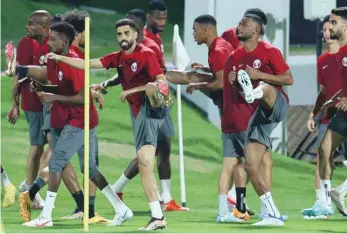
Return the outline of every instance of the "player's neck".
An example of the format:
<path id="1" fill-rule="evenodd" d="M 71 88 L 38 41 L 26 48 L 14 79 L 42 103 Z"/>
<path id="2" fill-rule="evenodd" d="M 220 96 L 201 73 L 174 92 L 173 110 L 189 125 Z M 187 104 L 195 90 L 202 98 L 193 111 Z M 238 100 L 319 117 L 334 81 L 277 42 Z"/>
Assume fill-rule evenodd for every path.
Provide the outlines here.
<path id="1" fill-rule="evenodd" d="M 339 38 L 338 42 L 340 47 L 343 47 L 347 45 L 347 35 L 345 34 L 341 34 L 343 35 Z"/>
<path id="2" fill-rule="evenodd" d="M 126 55 L 131 54 L 135 49 L 137 45 L 137 43 L 134 43 L 131 48 L 125 51 L 124 51 Z"/>
<path id="3" fill-rule="evenodd" d="M 328 44 L 328 49 L 330 54 L 334 54 L 337 53 L 340 47 L 338 43 L 336 42 Z"/>
<path id="4" fill-rule="evenodd" d="M 36 41 L 39 42 L 37 43 L 41 45 L 45 43 L 43 42 L 45 42 L 47 37 L 48 37 L 48 34 L 49 33 L 38 36 L 38 38 L 36 38 Z"/>
<path id="5" fill-rule="evenodd" d="M 146 25 L 146 30 L 150 32 L 151 33 L 156 34 L 156 33 L 150 26 Z"/>
<path id="6" fill-rule="evenodd" d="M 77 47 L 78 48 L 80 43 L 79 42 L 76 38 L 72 43 L 71 45 Z"/>
<path id="7" fill-rule="evenodd" d="M 61 55 L 65 56 L 68 55 L 69 51 L 69 47 L 65 47 L 64 50 Z"/>
<path id="8" fill-rule="evenodd" d="M 141 43 L 144 39 L 143 30 L 139 30 L 137 41 L 139 43 Z"/>
<path id="9" fill-rule="evenodd" d="M 249 41 L 244 41 L 243 44 L 244 47 L 246 52 L 250 52 L 256 49 L 259 43 L 259 41 L 257 40 L 247 40 Z"/>
<path id="10" fill-rule="evenodd" d="M 207 40 L 206 44 L 209 49 L 214 40 L 218 37 L 217 34 L 213 34 L 215 35 L 211 35 Z"/>

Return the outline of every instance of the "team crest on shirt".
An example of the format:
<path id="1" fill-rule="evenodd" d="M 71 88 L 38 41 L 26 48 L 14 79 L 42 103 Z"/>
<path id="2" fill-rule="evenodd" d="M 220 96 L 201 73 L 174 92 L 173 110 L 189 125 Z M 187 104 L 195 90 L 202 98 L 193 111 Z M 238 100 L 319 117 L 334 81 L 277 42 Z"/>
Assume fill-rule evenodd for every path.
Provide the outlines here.
<path id="1" fill-rule="evenodd" d="M 344 57 L 342 61 L 342 65 L 345 67 L 347 67 L 347 57 Z"/>
<path id="2" fill-rule="evenodd" d="M 61 81 L 63 79 L 63 75 L 62 71 L 59 71 L 58 74 L 58 79 Z"/>
<path id="3" fill-rule="evenodd" d="M 134 73 L 135 72 L 137 71 L 137 64 L 135 61 L 133 64 L 132 62 L 131 69 Z"/>
<path id="4" fill-rule="evenodd" d="M 253 67 L 257 69 L 261 67 L 261 61 L 259 59 L 255 59 L 257 60 L 254 60 L 253 65 Z"/>
<path id="5" fill-rule="evenodd" d="M 40 55 L 39 62 L 42 66 L 45 62 L 45 57 L 43 54 L 41 57 Z"/>

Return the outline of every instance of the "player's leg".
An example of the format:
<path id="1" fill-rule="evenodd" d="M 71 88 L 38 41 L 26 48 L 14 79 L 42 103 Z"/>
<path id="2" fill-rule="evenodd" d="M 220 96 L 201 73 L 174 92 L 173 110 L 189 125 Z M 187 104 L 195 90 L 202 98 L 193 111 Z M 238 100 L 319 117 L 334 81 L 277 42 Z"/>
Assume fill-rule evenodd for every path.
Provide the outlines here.
<path id="1" fill-rule="evenodd" d="M 161 98 L 158 83 L 148 83 L 145 90 L 146 94 L 145 103 L 136 117 L 134 124 L 134 128 L 135 142 L 137 153 L 139 171 L 142 183 L 149 205 L 151 212 L 151 218 L 148 224 L 140 230 L 152 230 L 161 229 L 166 227 L 166 223 L 160 204 L 158 197 L 158 188 L 153 170 L 154 166 L 154 162 L 158 140 L 159 130 L 163 123 L 167 113 L 167 108 L 164 104 L 164 98 L 166 97 Z"/>
<path id="2" fill-rule="evenodd" d="M 262 176 L 265 182 L 266 190 L 269 191 L 271 190 L 272 186 L 272 176 L 273 160 L 271 156 L 271 151 L 267 151 L 264 155 L 263 157 L 261 169 Z M 264 203 L 261 201 L 260 217 L 263 214 L 269 213 L 268 212 Z"/>
<path id="3" fill-rule="evenodd" d="M 257 223 L 254 225 L 282 225 L 284 224 L 280 213 L 275 204 L 272 197 L 271 191 L 267 189 L 267 184 L 260 171 L 262 169 L 261 165 L 263 160 L 264 154 L 271 149 L 271 145 L 270 136 L 273 130 L 277 125 L 281 121 L 285 118 L 288 110 L 288 104 L 282 92 L 281 92 L 272 86 L 264 83 L 259 85 L 256 89 L 260 93 L 255 97 L 261 99 L 259 106 L 253 117 L 250 120 L 247 134 L 245 151 L 247 172 L 254 187 L 261 200 L 265 205 L 269 213 L 268 217 Z M 248 76 L 247 76 L 250 85 L 250 80 Z M 245 76 L 240 77 L 244 78 Z"/>
<path id="4" fill-rule="evenodd" d="M 48 190 L 46 196 L 44 207 L 39 217 L 31 221 L 23 224 L 26 226 L 53 226 L 52 218 L 52 214 L 57 194 L 58 189 L 61 182 L 63 170 L 71 158 L 78 150 L 83 144 L 83 130 L 69 125 L 66 125 L 62 130 L 56 129 L 52 129 L 52 134 L 56 135 L 59 137 L 57 142 L 53 149 L 52 157 L 49 163 L 49 175 Z"/>
<path id="5" fill-rule="evenodd" d="M 3 202 L 2 204 L 3 208 L 7 208 L 13 205 L 15 201 L 16 188 L 15 187 L 10 181 L 10 180 L 2 166 L 1 167 L 1 183 L 4 190 L 4 195 Z"/>
<path id="6" fill-rule="evenodd" d="M 239 144 L 235 135 L 237 133 L 222 133 L 223 155 L 223 161 L 221 174 L 219 179 L 218 190 L 218 209 L 217 222 L 242 222 L 243 220 L 238 218 L 234 216 L 234 211 L 229 212 L 227 201 L 227 197 L 233 178 L 236 169 L 238 164 L 238 158 L 243 155 L 242 148 Z M 246 214 L 246 211 L 243 213 Z M 243 138 L 244 141 L 244 135 Z"/>
<path id="7" fill-rule="evenodd" d="M 113 220 L 109 226 L 117 226 L 128 220 L 132 219 L 133 215 L 132 211 L 127 207 L 113 191 L 111 186 L 103 175 L 99 170 L 96 164 L 96 158 L 97 147 L 96 149 L 98 143 L 96 135 L 95 129 L 90 129 L 90 133 L 89 142 L 90 146 L 89 165 L 89 177 L 92 182 L 99 188 L 109 201 L 113 207 L 115 212 L 115 215 Z M 84 173 L 84 154 L 78 154 L 81 168 L 81 172 Z M 104 223 L 108 223 L 106 219 Z"/>

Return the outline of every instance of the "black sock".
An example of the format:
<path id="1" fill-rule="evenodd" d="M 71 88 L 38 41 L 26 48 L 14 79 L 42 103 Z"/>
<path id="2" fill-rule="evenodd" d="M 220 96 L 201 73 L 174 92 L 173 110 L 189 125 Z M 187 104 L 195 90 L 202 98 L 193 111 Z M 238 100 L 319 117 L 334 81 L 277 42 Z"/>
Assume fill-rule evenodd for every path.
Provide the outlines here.
<path id="1" fill-rule="evenodd" d="M 93 218 L 95 215 L 95 207 L 94 209 L 95 205 L 94 207 L 95 201 L 95 196 L 89 196 L 89 218 Z"/>
<path id="2" fill-rule="evenodd" d="M 40 188 L 40 186 L 34 183 L 33 183 L 29 190 L 29 194 L 31 201 L 33 201 L 35 197 L 35 195 L 39 192 Z"/>
<path id="3" fill-rule="evenodd" d="M 84 208 L 84 196 L 82 191 L 80 191 L 78 192 L 70 195 L 74 196 L 73 197 L 76 203 L 77 207 L 74 213 L 81 211 L 83 212 Z"/>
<path id="4" fill-rule="evenodd" d="M 0 173 L 3 173 L 4 171 L 3 167 L 1 165 L 1 169 Z"/>
<path id="5" fill-rule="evenodd" d="M 237 201 L 236 202 L 236 207 L 241 213 L 245 213 L 246 211 L 246 203 L 245 205 L 246 197 L 246 188 L 244 187 L 239 187 L 241 188 L 236 188 Z"/>

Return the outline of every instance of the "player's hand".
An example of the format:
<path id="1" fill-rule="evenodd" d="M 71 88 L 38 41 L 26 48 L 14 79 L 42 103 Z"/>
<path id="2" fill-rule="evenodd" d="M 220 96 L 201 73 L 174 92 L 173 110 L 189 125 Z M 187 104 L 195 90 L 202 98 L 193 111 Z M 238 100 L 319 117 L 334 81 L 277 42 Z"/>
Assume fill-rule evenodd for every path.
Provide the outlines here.
<path id="1" fill-rule="evenodd" d="M 129 92 L 125 90 L 126 91 L 122 91 L 119 97 L 119 99 L 121 102 L 125 102 L 126 101 L 126 97 L 131 94 Z"/>
<path id="2" fill-rule="evenodd" d="M 50 112 L 51 112 L 52 106 L 53 108 L 53 102 L 51 102 L 49 106 L 47 111 Z"/>
<path id="3" fill-rule="evenodd" d="M 257 69 L 254 68 L 247 65 L 246 69 L 245 70 L 249 76 L 252 80 L 259 80 L 261 76 L 262 73 Z"/>
<path id="4" fill-rule="evenodd" d="M 347 97 L 337 97 L 338 102 L 335 106 L 338 110 L 347 111 Z"/>
<path id="5" fill-rule="evenodd" d="M 61 56 L 51 52 L 52 53 L 48 53 L 45 57 L 45 60 L 46 64 L 48 59 L 49 59 L 57 61 L 60 61 L 61 60 Z"/>
<path id="6" fill-rule="evenodd" d="M 105 83 L 102 83 L 98 84 L 92 84 L 90 87 L 91 90 L 94 91 L 99 91 L 106 90 L 106 88 L 104 84 Z"/>
<path id="7" fill-rule="evenodd" d="M 315 132 L 316 130 L 316 124 L 313 118 L 310 117 L 308 120 L 307 125 L 308 130 L 311 132 Z"/>
<path id="8" fill-rule="evenodd" d="M 99 103 L 99 109 L 102 110 L 104 106 L 104 100 L 103 96 L 99 93 L 97 91 L 97 95 L 96 102 Z"/>
<path id="9" fill-rule="evenodd" d="M 196 68 L 203 67 L 203 65 L 197 62 L 195 62 L 191 64 L 191 68 Z"/>
<path id="10" fill-rule="evenodd" d="M 232 85 L 236 80 L 237 72 L 236 73 L 236 68 L 237 67 L 233 66 L 233 69 L 230 73 L 229 71 L 228 79 L 229 77 L 229 81 Z"/>
<path id="11" fill-rule="evenodd" d="M 17 106 L 13 106 L 7 116 L 8 122 L 11 124 L 15 124 L 18 119 L 19 115 L 19 107 Z"/>
<path id="12" fill-rule="evenodd" d="M 38 92 L 37 94 L 38 94 L 39 99 L 43 105 L 45 103 L 51 103 L 49 102 L 55 101 L 55 97 L 56 95 L 54 94 L 42 92 Z"/>
<path id="13" fill-rule="evenodd" d="M 186 89 L 187 94 L 191 95 L 193 92 L 199 89 L 199 86 L 195 85 L 188 85 Z"/>
<path id="14" fill-rule="evenodd" d="M 30 90 L 33 92 L 42 92 L 43 88 L 42 85 L 37 82 L 36 83 L 33 79 L 32 82 L 30 84 Z"/>

